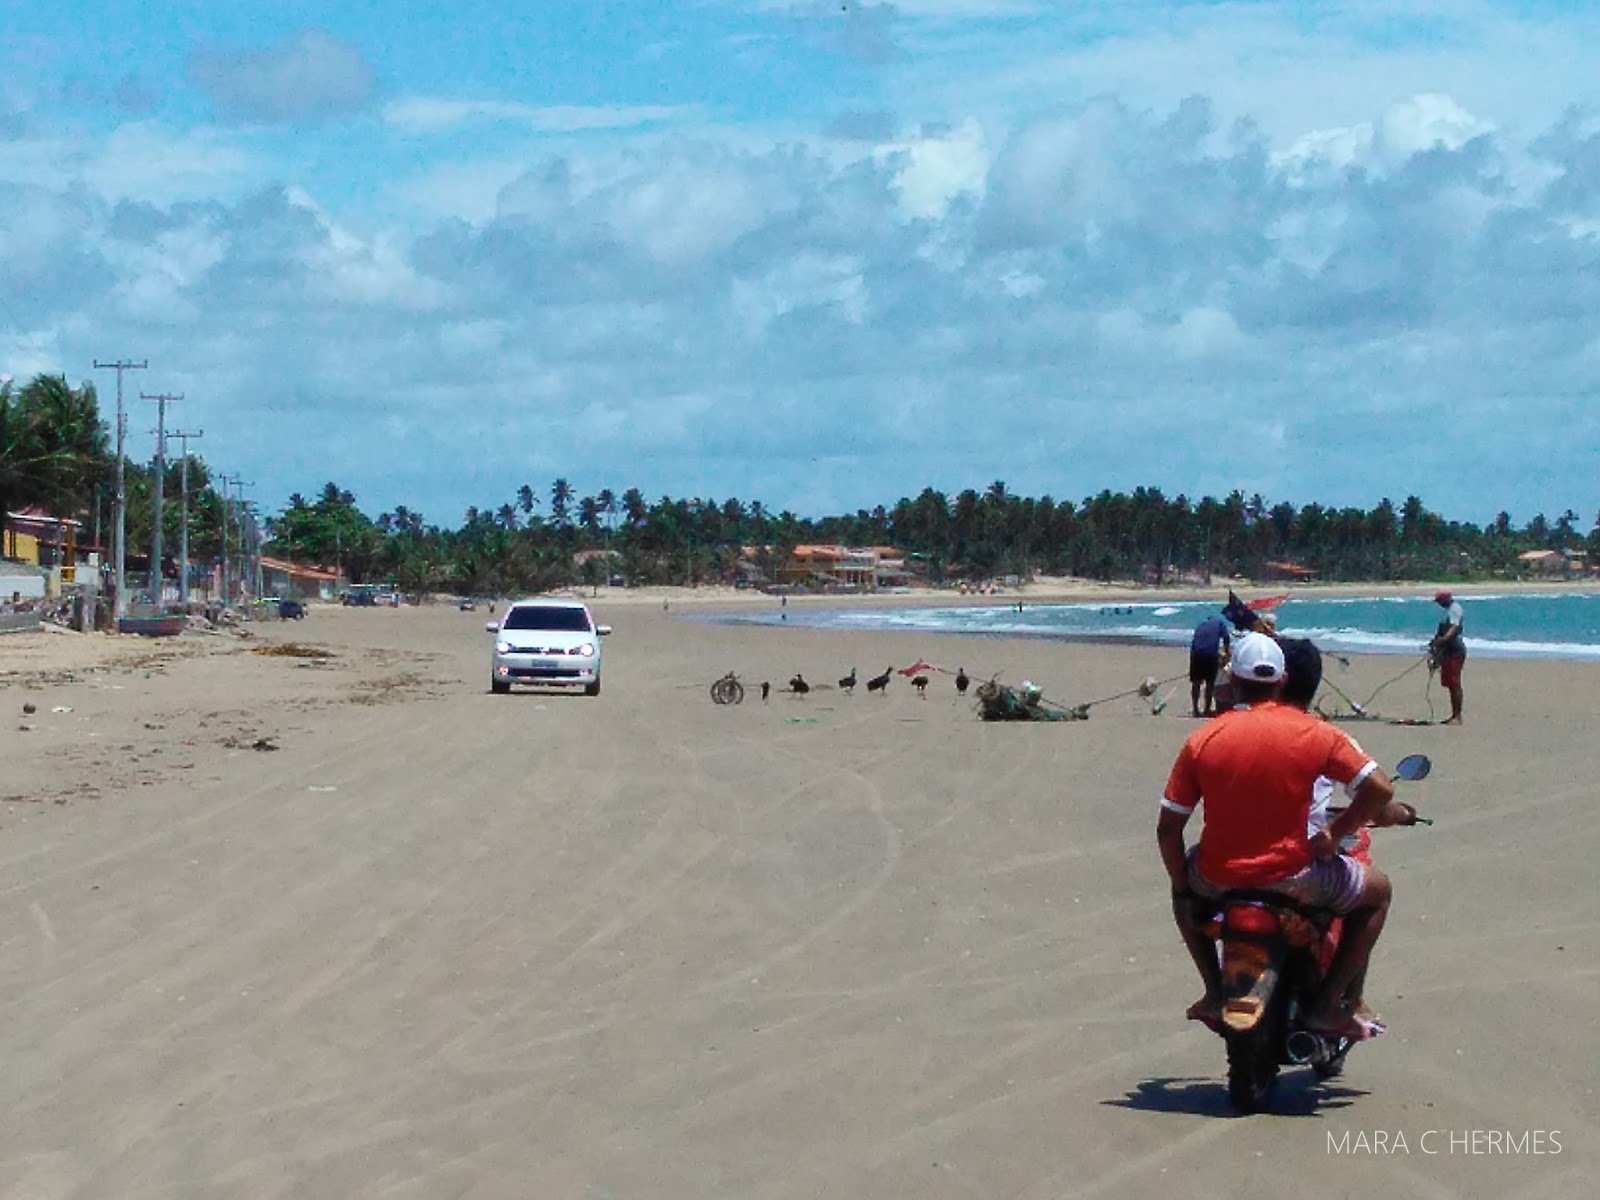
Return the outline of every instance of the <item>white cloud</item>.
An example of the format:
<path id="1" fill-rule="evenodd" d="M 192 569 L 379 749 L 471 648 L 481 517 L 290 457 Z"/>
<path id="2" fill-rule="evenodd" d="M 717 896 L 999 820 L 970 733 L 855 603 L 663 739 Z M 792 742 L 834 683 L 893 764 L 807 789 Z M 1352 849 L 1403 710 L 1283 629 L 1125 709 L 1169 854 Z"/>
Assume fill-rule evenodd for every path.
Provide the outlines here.
<path id="1" fill-rule="evenodd" d="M 981 198 L 990 162 L 990 155 L 982 127 L 970 118 L 948 133 L 920 137 L 880 148 L 877 156 L 882 160 L 898 158 L 902 164 L 894 179 L 903 211 L 911 217 L 930 218 L 941 217 L 952 201 L 963 194 Z"/>

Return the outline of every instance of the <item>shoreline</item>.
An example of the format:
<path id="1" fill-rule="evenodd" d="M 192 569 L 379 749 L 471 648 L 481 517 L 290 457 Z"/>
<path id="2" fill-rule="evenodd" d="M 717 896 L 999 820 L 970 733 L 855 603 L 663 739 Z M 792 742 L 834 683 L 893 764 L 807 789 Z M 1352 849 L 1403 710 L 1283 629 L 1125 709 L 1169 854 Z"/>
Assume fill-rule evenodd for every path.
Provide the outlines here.
<path id="1" fill-rule="evenodd" d="M 1220 578 L 1212 585 L 1141 585 L 1123 582 L 1108 584 L 1066 577 L 1042 577 L 1034 582 L 984 595 L 950 589 L 919 588 L 904 592 L 789 593 L 790 604 L 837 606 L 855 604 L 902 606 L 984 606 L 1011 603 L 1181 603 L 1207 601 L 1232 590 L 1246 597 L 1287 593 L 1290 599 L 1428 597 L 1443 589 L 1461 596 L 1582 593 L 1600 595 L 1600 579 L 1549 581 L 1502 581 L 1461 584 L 1431 582 L 1282 584 Z M 564 588 L 558 593 L 601 604 L 676 604 L 749 606 L 778 604 L 782 594 L 713 585 L 692 588 L 663 586 L 635 588 Z"/>

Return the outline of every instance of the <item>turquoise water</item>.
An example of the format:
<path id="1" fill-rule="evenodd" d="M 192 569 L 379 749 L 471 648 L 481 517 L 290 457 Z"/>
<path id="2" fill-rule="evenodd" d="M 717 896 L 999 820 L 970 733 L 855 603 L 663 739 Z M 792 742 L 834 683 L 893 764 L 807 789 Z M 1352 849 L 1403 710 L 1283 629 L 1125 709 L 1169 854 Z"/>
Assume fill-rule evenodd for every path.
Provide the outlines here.
<path id="1" fill-rule="evenodd" d="M 1127 639 L 1165 645 L 1186 645 L 1194 626 L 1208 614 L 1219 612 L 1226 599 L 1225 590 L 1215 601 L 1025 604 L 1021 613 L 1001 602 L 988 606 L 890 608 L 879 604 L 858 609 L 811 606 L 795 597 L 786 608 L 731 616 L 737 622 L 837 629 L 920 631 L 947 634 Z M 1469 655 L 1600 661 L 1600 593 L 1569 593 L 1461 596 Z M 1280 633 L 1313 638 L 1322 648 L 1349 653 L 1419 654 L 1444 613 L 1428 596 L 1372 598 L 1290 598 L 1278 608 Z M 1246 601 L 1267 592 L 1242 593 Z"/>

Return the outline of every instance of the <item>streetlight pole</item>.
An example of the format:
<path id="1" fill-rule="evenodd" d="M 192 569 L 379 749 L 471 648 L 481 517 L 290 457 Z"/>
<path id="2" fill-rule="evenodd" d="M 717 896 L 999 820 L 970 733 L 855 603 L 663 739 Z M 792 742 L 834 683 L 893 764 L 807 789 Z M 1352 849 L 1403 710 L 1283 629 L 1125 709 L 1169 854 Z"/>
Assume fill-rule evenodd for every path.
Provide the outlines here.
<path id="1" fill-rule="evenodd" d="M 167 436 L 182 440 L 183 446 L 183 455 L 181 467 L 180 574 L 180 606 L 187 612 L 190 597 L 189 544 L 189 456 L 188 443 L 203 437 L 204 430 L 194 431 L 174 431 Z"/>
<path id="2" fill-rule="evenodd" d="M 163 585 L 162 564 L 164 480 L 166 463 L 165 452 L 165 411 L 168 402 L 183 399 L 182 395 L 165 394 L 150 395 L 141 393 L 141 399 L 158 403 L 158 425 L 156 431 L 157 442 L 153 496 L 153 521 L 152 558 L 149 580 L 152 601 L 158 612 L 163 608 Z"/>
<path id="3" fill-rule="evenodd" d="M 114 530 L 115 591 L 113 617 L 119 619 L 126 614 L 126 581 L 125 577 L 126 537 L 126 496 L 124 462 L 125 417 L 123 395 L 123 375 L 125 371 L 148 369 L 148 360 L 136 362 L 124 359 L 103 362 L 97 359 L 93 363 L 94 368 L 116 370 L 117 380 L 116 458 L 115 470 L 116 492 Z"/>

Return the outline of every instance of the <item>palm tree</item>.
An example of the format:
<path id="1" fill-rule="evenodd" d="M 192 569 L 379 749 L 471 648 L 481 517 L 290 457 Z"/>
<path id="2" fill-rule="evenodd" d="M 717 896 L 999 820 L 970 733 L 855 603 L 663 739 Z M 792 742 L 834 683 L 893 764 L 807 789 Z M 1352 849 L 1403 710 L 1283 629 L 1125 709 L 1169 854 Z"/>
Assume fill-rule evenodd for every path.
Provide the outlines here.
<path id="1" fill-rule="evenodd" d="M 109 456 L 107 432 L 99 417 L 95 392 L 91 384 L 73 390 L 62 376 L 39 375 L 17 393 L 7 379 L 0 387 L 0 532 L 4 529 L 5 513 L 25 502 L 39 502 L 64 517 L 80 510 L 90 501 L 96 483 L 107 473 Z"/>
<path id="2" fill-rule="evenodd" d="M 551 491 L 552 501 L 552 515 L 558 528 L 566 528 L 570 523 L 569 511 L 574 491 L 565 478 L 557 478 L 552 485 Z"/>

